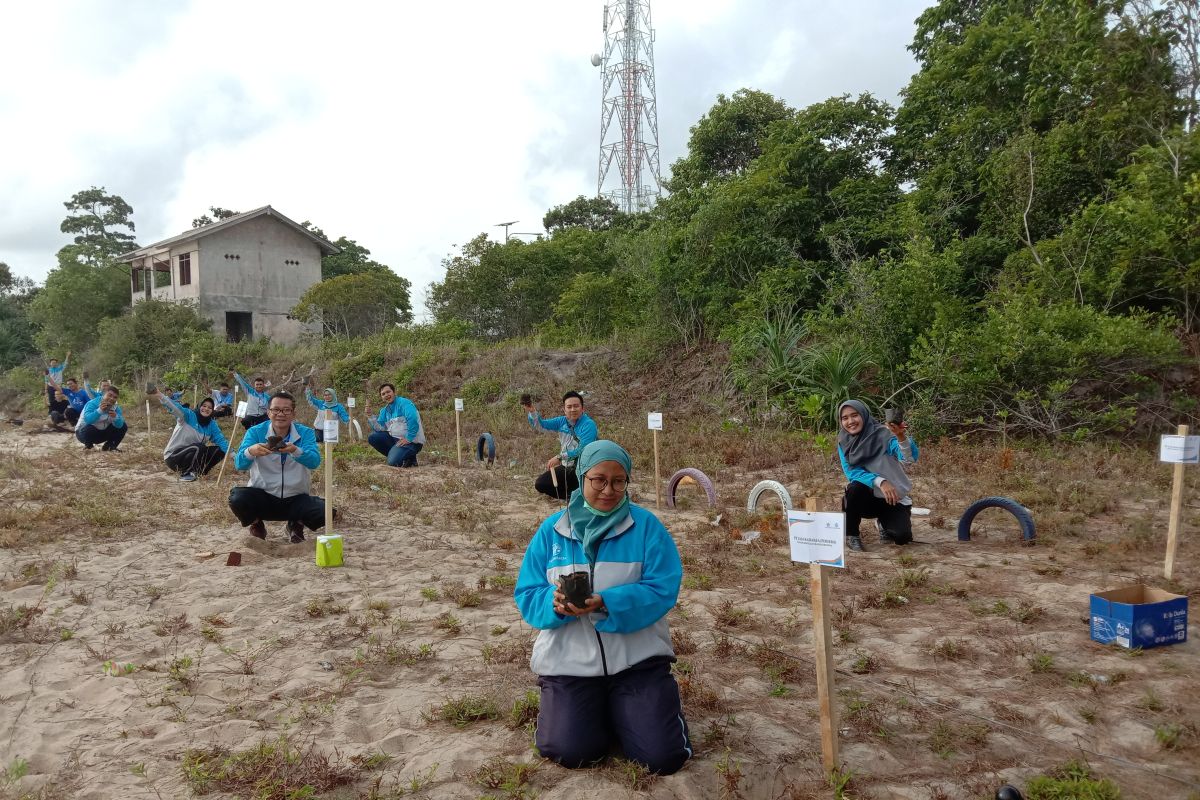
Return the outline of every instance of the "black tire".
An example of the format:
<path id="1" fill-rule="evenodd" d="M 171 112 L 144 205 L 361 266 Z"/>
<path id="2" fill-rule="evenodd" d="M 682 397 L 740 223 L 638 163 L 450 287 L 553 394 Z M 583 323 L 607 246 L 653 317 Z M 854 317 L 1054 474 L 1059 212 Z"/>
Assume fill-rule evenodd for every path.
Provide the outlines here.
<path id="1" fill-rule="evenodd" d="M 980 499 L 969 505 L 963 513 L 959 521 L 957 532 L 959 541 L 970 541 L 970 531 L 972 523 L 977 514 L 986 508 L 1000 508 L 1012 514 L 1021 525 L 1023 539 L 1027 542 L 1033 542 L 1035 535 L 1035 525 L 1031 512 L 1024 506 L 1011 498 L 995 496 Z"/>
<path id="2" fill-rule="evenodd" d="M 477 461 L 484 462 L 486 453 L 486 463 L 490 466 L 494 464 L 496 456 L 496 448 L 493 435 L 489 432 L 485 432 L 478 438 L 476 449 L 476 455 Z"/>
<path id="3" fill-rule="evenodd" d="M 753 513 L 757 511 L 758 503 L 764 493 L 771 492 L 779 498 L 785 512 L 794 508 L 790 494 L 786 488 L 777 481 L 769 480 L 763 480 L 753 487 L 748 497 L 746 508 L 747 512 Z"/>
<path id="4" fill-rule="evenodd" d="M 677 488 L 681 480 L 685 477 L 689 477 L 695 480 L 705 492 L 708 500 L 709 507 L 714 507 L 717 501 L 716 494 L 711 481 L 703 472 L 694 468 L 684 468 L 672 475 L 667 484 L 666 498 L 668 507 L 674 508 L 676 506 L 675 497 Z"/>

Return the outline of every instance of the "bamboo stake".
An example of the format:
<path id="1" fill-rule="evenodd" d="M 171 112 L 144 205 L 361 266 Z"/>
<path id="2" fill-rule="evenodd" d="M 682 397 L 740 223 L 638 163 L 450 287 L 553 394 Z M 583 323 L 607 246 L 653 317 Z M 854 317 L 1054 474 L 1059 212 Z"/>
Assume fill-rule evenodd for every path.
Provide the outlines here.
<path id="1" fill-rule="evenodd" d="M 653 437 L 654 463 L 654 468 L 656 492 L 656 510 L 661 508 L 662 487 L 660 475 L 659 441 L 658 434 L 658 430 L 653 430 Z"/>
<path id="2" fill-rule="evenodd" d="M 329 439 L 328 432 L 325 436 L 325 495 L 324 499 L 325 519 L 324 534 L 328 535 L 333 532 L 333 511 L 332 480 L 332 443 Z"/>
<path id="3" fill-rule="evenodd" d="M 832 635 L 828 611 L 829 607 L 829 586 L 825 572 L 826 568 L 816 563 L 810 563 L 810 592 L 814 621 L 814 639 L 823 765 L 826 772 L 831 772 L 838 767 L 837 709 L 831 700 L 834 690 L 834 668 L 831 644 Z M 806 511 L 817 511 L 817 503 L 815 498 L 805 498 Z"/>
<path id="4" fill-rule="evenodd" d="M 223 476 L 224 469 L 229 457 L 230 451 L 240 448 L 240 444 L 244 439 L 247 432 L 244 430 L 242 436 L 239 441 L 237 448 L 231 447 L 227 450 L 223 458 L 221 468 L 219 471 L 216 487 L 219 489 Z M 229 441 L 232 442 L 238 424 L 242 418 L 241 416 L 235 416 L 234 421 L 234 425 L 232 429 Z"/>
<path id="5" fill-rule="evenodd" d="M 1164 566 L 1164 577 L 1170 580 L 1173 576 L 1173 568 L 1178 542 L 1178 536 L 1183 498 L 1184 478 L 1184 462 L 1177 462 L 1174 466 L 1173 483 L 1169 516 L 1167 544 Z M 1189 425 L 1179 425 L 1177 435 L 1185 437 L 1189 434 Z"/>

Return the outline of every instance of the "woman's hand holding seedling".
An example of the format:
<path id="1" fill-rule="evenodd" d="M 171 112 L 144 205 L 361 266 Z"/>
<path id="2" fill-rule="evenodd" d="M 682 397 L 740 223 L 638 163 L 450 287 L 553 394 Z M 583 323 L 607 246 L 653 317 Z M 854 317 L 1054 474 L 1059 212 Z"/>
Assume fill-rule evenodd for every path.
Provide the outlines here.
<path id="1" fill-rule="evenodd" d="M 566 596 L 560 591 L 556 590 L 554 594 L 554 609 L 556 613 L 566 616 L 580 616 L 598 611 L 603 610 L 604 604 L 602 596 L 598 594 L 593 594 L 588 598 L 586 606 L 580 608 L 568 602 Z"/>

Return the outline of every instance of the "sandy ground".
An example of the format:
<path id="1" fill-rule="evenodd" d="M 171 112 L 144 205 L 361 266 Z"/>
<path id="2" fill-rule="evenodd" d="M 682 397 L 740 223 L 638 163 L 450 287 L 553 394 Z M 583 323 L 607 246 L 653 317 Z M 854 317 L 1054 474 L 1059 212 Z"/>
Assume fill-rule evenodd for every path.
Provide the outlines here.
<path id="1" fill-rule="evenodd" d="M 788 798 L 832 796 L 821 773 L 807 568 L 790 564 L 780 523 L 739 510 L 749 486 L 770 476 L 832 508 L 841 478 L 820 463 L 753 475 L 731 467 L 718 480 L 722 509 L 709 510 L 688 490 L 684 509 L 659 512 L 685 556 L 685 588 L 671 617 L 695 757 L 678 775 L 650 780 L 618 765 L 572 772 L 541 761 L 532 749 L 530 730 L 509 711 L 535 683 L 526 663 L 533 632 L 519 617 L 510 594 L 525 543 L 554 504 L 532 493 L 533 464 L 491 469 L 430 450 L 418 470 L 397 471 L 364 457 L 339 463 L 336 481 L 347 558 L 342 569 L 317 569 L 312 544 L 286 545 L 277 523 L 264 543 L 244 535 L 222 501 L 235 474 L 183 485 L 165 470 L 137 428 L 118 454 L 84 453 L 71 436 L 0 428 L 0 498 L 7 504 L 0 610 L 34 609 L 0 636 L 0 767 L 26 759 L 29 774 L 0 793 L 83 798 L 190 797 L 184 754 L 217 746 L 237 752 L 282 737 L 353 766 L 354 783 L 315 796 L 341 797 Z M 971 544 L 954 539 L 956 497 L 992 494 L 995 468 L 966 456 L 955 466 L 931 452 L 915 486 L 919 504 L 932 506 L 932 516 L 916 519 L 916 546 L 873 547 L 832 578 L 841 750 L 850 798 L 985 798 L 1007 779 L 1019 783 L 1077 757 L 1117 783 L 1128 798 L 1200 797 L 1200 641 L 1131 654 L 1088 641 L 1088 593 L 1159 573 L 1166 504 L 1161 477 L 1094 508 L 1050 492 L 1047 543 L 1023 548 L 1012 524 L 996 511 L 981 516 Z M 495 701 L 496 717 L 456 726 L 437 717 L 443 704 L 466 697 Z M 1175 588 L 1197 591 L 1195 510 L 1189 510 Z M 479 771 L 492 759 L 537 766 L 527 784 L 500 786 Z M 1146 518 L 1154 537 L 1126 548 L 1129 520 Z M 652 483 L 638 476 L 643 505 L 654 506 Z M 231 549 L 242 553 L 241 567 L 224 565 Z M 762 534 L 750 545 L 737 542 L 752 527 Z M 1011 478 L 1034 486 L 1045 477 Z M 1179 734 L 1165 747 L 1161 730 Z"/>

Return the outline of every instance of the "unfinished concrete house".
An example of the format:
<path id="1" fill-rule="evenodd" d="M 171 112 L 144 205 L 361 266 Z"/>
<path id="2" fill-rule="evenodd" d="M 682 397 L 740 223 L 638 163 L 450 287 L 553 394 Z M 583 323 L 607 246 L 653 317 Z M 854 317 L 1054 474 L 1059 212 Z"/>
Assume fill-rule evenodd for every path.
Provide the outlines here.
<path id="1" fill-rule="evenodd" d="M 268 337 L 277 342 L 293 343 L 304 333 L 318 333 L 320 325 L 306 325 L 289 317 L 289 312 L 308 288 L 321 280 L 321 257 L 338 252 L 338 248 L 267 205 L 186 232 L 123 255 L 120 260 L 131 265 L 132 303 L 151 298 L 176 302 L 195 302 L 200 313 L 213 321 L 215 332 L 223 332 L 230 341 Z"/>

